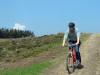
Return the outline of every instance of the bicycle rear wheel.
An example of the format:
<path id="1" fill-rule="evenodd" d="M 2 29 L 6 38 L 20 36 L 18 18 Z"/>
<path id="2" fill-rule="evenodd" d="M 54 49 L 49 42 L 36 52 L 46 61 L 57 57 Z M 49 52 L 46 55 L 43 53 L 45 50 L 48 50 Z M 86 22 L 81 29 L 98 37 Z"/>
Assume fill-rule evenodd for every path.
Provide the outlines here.
<path id="1" fill-rule="evenodd" d="M 74 72 L 74 65 L 73 58 L 70 53 L 67 57 L 66 62 L 66 68 L 69 74 L 72 74 L 70 73 Z"/>

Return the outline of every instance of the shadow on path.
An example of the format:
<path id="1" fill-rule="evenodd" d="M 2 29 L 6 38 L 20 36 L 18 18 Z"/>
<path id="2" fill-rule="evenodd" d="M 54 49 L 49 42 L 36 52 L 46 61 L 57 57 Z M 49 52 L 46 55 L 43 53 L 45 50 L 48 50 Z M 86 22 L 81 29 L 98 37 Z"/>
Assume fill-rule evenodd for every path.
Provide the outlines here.
<path id="1" fill-rule="evenodd" d="M 76 69 L 80 69 L 79 70 L 84 68 L 84 65 L 79 65 L 79 67 L 78 65 Z"/>

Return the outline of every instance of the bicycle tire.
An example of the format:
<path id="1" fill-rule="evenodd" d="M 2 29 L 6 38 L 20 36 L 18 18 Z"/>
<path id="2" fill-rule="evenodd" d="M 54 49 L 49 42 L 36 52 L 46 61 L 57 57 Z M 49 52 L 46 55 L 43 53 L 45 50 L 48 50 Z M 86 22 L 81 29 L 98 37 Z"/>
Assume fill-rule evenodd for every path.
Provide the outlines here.
<path id="1" fill-rule="evenodd" d="M 73 62 L 73 56 L 72 58 L 71 53 L 69 53 L 66 59 L 66 69 L 68 72 L 70 74 L 74 72 L 74 63 L 71 64 L 71 66 L 68 65 L 70 65 L 69 62 L 70 57 L 72 59 L 71 62 Z"/>

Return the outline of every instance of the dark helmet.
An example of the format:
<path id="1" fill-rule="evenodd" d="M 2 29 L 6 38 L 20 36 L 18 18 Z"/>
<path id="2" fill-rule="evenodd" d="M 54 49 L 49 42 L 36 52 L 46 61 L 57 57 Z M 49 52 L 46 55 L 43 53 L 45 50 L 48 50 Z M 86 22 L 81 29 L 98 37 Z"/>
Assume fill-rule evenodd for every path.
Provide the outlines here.
<path id="1" fill-rule="evenodd" d="M 68 26 L 71 27 L 75 27 L 75 24 L 72 22 L 70 22 Z"/>

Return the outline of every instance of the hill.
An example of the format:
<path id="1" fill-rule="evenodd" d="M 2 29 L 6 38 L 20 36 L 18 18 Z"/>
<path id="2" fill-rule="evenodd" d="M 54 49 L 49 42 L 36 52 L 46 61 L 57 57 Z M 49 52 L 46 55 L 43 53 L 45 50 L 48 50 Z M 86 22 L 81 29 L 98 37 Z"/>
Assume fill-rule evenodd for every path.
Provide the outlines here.
<path id="1" fill-rule="evenodd" d="M 66 49 L 68 48 L 63 48 L 62 46 L 62 42 L 64 34 L 62 33 L 58 33 L 60 34 L 52 35 L 47 35 L 39 37 L 34 37 L 18 38 L 0 39 L 0 71 L 1 75 L 14 75 L 12 74 L 19 75 L 39 75 L 39 73 L 41 73 L 44 69 L 54 65 L 57 64 L 62 63 L 60 62 L 65 59 L 65 57 L 66 53 L 70 52 Z M 83 34 L 82 32 L 82 36 L 81 38 L 82 42 L 86 40 L 91 34 Z M 60 59 L 61 59 L 62 59 L 61 61 Z"/>
<path id="2" fill-rule="evenodd" d="M 16 38 L 2 39 L 0 39 L 0 60 L 3 61 L 9 62 L 11 61 L 15 62 L 17 59 L 21 59 L 26 58 L 31 56 L 35 56 L 40 53 L 44 51 L 47 51 L 52 50 L 53 47 L 61 46 L 64 34 L 62 33 L 58 33 L 60 34 L 52 35 L 47 35 L 39 37 L 33 37 L 19 38 L 14 39 Z M 86 39 L 86 36 L 88 36 L 88 34 L 81 34 L 83 35 L 81 36 L 85 36 Z M 85 37 L 83 37 L 80 39 L 84 39 L 84 38 Z"/>

